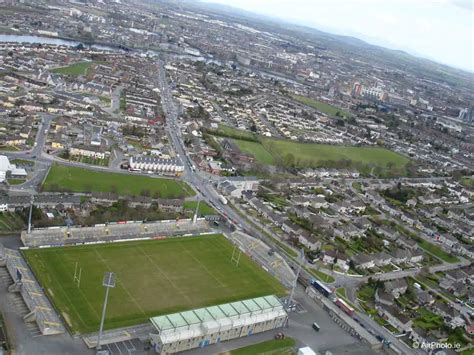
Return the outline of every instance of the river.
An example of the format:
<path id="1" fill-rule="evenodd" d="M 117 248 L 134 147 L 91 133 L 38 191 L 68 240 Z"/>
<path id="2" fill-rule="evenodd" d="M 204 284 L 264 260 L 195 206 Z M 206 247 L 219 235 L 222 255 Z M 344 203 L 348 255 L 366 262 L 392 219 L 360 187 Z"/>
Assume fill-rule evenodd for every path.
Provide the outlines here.
<path id="1" fill-rule="evenodd" d="M 27 35 L 12 35 L 0 34 L 0 42 L 5 42 L 28 43 L 43 44 L 60 45 L 69 46 L 73 47 L 78 45 L 83 42 L 59 38 L 45 37 L 41 36 Z M 82 44 L 86 47 L 90 47 L 96 49 L 110 51 L 116 51 L 120 49 L 114 47 L 96 44 Z"/>

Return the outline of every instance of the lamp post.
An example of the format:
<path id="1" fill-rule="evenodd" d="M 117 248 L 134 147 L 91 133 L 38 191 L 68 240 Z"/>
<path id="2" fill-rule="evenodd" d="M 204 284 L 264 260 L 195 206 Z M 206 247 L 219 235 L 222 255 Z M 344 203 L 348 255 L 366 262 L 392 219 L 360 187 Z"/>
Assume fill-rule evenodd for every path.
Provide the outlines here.
<path id="1" fill-rule="evenodd" d="M 102 285 L 106 288 L 105 298 L 103 306 L 102 315 L 99 332 L 98 336 L 96 349 L 99 350 L 101 349 L 101 345 L 100 342 L 102 334 L 107 304 L 108 298 L 109 289 L 115 287 L 116 277 L 115 279 L 115 274 L 112 272 L 105 272 Z"/>

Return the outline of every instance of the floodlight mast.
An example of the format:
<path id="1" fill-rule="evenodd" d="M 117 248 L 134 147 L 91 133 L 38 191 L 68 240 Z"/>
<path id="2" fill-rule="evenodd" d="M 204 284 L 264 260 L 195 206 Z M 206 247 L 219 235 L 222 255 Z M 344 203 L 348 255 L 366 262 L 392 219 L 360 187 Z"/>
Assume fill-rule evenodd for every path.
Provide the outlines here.
<path id="1" fill-rule="evenodd" d="M 201 201 L 199 197 L 196 207 L 195 212 L 193 218 L 192 223 L 195 224 L 197 220 L 199 211 L 199 206 Z"/>
<path id="2" fill-rule="evenodd" d="M 29 217 L 28 220 L 28 234 L 32 233 L 31 232 L 32 222 L 31 224 L 32 219 L 32 215 L 34 200 L 34 195 L 32 195 L 30 201 Z"/>
<path id="3" fill-rule="evenodd" d="M 103 308 L 99 332 L 98 336 L 96 349 L 99 350 L 101 349 L 101 345 L 100 342 L 103 330 L 103 327 L 104 323 L 107 304 L 108 298 L 109 289 L 115 287 L 115 274 L 112 272 L 105 272 L 102 285 L 106 288 L 106 290 Z"/>
<path id="4" fill-rule="evenodd" d="M 305 249 L 301 248 L 299 256 L 299 262 L 298 269 L 296 275 L 291 291 L 288 304 L 289 306 L 292 304 L 295 290 L 297 285 L 299 276 L 301 271 L 302 265 L 304 261 L 304 250 Z"/>

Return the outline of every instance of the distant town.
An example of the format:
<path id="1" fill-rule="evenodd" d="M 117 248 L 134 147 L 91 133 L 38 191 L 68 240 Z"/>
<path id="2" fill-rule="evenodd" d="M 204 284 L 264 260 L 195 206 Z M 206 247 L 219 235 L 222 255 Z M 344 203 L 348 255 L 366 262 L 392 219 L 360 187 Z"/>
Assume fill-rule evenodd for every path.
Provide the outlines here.
<path id="1" fill-rule="evenodd" d="M 192 1 L 32 0 L 0 0 L 0 353 L 13 354 L 344 354 L 471 354 L 474 350 L 474 89 L 474 74 L 359 41 L 273 20 L 258 18 L 215 5 Z"/>

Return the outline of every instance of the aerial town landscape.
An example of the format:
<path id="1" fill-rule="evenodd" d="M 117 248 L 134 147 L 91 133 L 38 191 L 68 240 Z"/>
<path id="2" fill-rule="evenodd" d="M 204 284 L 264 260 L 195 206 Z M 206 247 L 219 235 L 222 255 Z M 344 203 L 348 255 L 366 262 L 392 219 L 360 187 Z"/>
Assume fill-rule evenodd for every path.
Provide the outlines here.
<path id="1" fill-rule="evenodd" d="M 356 40 L 214 4 L 185 0 L 0 0 L 0 354 L 304 354 L 474 354 L 474 73 Z"/>

